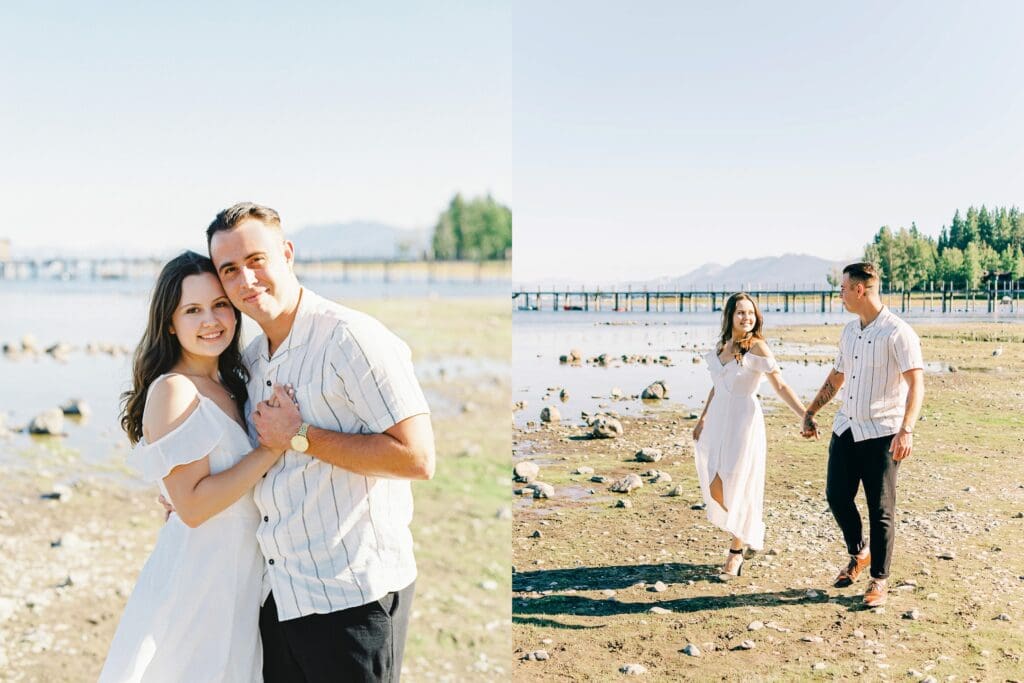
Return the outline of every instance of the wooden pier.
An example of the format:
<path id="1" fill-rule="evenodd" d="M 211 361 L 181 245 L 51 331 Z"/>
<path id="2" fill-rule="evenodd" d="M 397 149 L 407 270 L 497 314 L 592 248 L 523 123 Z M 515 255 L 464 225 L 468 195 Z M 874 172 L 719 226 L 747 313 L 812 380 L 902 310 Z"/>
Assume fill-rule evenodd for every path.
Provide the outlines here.
<path id="1" fill-rule="evenodd" d="M 412 261 L 296 259 L 295 272 L 300 277 L 348 282 L 490 282 L 511 279 L 511 266 L 509 261 Z M 0 260 L 0 280 L 95 280 L 154 279 L 167 258 L 153 257 L 130 257 L 126 258 L 64 258 Z"/>
<path id="2" fill-rule="evenodd" d="M 511 295 L 519 310 L 642 312 L 719 312 L 733 291 L 700 290 L 688 291 L 617 291 L 527 290 L 521 289 Z M 900 290 L 883 292 L 882 301 L 892 310 L 904 313 L 1003 312 L 1016 313 L 1021 310 L 1022 293 L 1017 283 L 1011 282 L 1006 287 L 971 290 L 958 290 L 948 287 L 920 291 Z M 838 290 L 781 290 L 747 290 L 763 312 L 839 313 L 843 310 Z"/>

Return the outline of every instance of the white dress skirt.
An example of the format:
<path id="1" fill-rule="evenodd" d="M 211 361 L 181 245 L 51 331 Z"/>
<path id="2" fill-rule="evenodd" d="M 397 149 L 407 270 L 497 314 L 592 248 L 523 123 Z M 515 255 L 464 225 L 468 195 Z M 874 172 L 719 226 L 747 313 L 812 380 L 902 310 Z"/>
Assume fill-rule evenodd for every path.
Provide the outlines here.
<path id="1" fill-rule="evenodd" d="M 733 359 L 723 364 L 713 349 L 704 356 L 713 380 L 714 396 L 707 410 L 704 427 L 695 447 L 696 468 L 709 522 L 739 538 L 754 550 L 763 549 L 765 530 L 763 519 L 766 449 L 766 435 L 762 409 L 756 393 L 766 373 L 772 373 L 778 366 L 773 358 L 746 353 L 740 361 Z M 710 485 L 717 474 L 721 479 L 725 509 L 710 497 Z"/>
<path id="2" fill-rule="evenodd" d="M 188 527 L 173 513 L 161 530 L 153 552 L 144 565 L 120 621 L 99 679 L 100 683 L 151 682 L 229 682 L 249 683 L 262 680 L 262 651 L 258 625 L 264 560 L 255 539 L 260 517 L 250 492 L 230 506 L 194 529 Z M 201 396 L 198 407 L 177 428 L 151 444 L 140 440 L 129 458 L 141 471 L 145 481 L 158 482 L 162 493 L 170 499 L 162 480 L 174 467 L 209 456 L 211 474 L 230 468 L 252 449 L 246 432 L 212 400 Z"/>

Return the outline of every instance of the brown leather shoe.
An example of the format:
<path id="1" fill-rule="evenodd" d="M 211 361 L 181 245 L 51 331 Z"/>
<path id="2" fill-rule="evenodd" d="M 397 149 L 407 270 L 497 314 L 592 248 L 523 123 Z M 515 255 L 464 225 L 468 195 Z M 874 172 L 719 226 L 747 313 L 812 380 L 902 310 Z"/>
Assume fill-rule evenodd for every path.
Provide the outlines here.
<path id="1" fill-rule="evenodd" d="M 887 583 L 885 580 L 872 578 L 869 583 L 867 590 L 864 595 L 864 603 L 866 607 L 872 608 L 881 606 L 885 604 L 887 600 Z"/>
<path id="2" fill-rule="evenodd" d="M 842 588 L 850 586 L 857 578 L 870 564 L 870 553 L 868 553 L 862 558 L 852 556 L 847 566 L 839 573 L 834 581 L 833 586 L 837 588 Z"/>

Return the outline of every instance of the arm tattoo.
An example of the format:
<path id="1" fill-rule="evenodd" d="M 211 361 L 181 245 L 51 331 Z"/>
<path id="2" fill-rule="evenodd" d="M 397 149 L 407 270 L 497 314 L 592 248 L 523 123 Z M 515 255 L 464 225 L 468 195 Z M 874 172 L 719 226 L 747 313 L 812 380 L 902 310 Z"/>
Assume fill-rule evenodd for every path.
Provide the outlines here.
<path id="1" fill-rule="evenodd" d="M 809 408 L 808 409 L 809 412 L 816 413 L 823 407 L 829 403 L 836 394 L 837 389 L 832 383 L 830 379 L 827 379 Z"/>

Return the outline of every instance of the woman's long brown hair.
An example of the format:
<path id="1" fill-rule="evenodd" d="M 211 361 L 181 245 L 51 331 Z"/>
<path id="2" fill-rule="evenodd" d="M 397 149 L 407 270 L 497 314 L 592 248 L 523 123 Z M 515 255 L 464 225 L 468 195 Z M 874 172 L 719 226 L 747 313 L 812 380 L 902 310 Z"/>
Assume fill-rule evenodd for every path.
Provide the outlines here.
<path id="1" fill-rule="evenodd" d="M 762 331 L 763 325 L 763 319 L 756 301 L 744 292 L 737 292 L 729 297 L 724 308 L 720 339 L 717 348 L 719 355 L 733 336 L 733 319 L 738 303 L 743 300 L 750 301 L 754 309 L 755 317 L 755 324 L 752 330 L 745 335 L 734 347 L 734 355 L 738 362 L 742 360 L 743 356 L 751 349 L 755 341 L 764 339 Z"/>
<path id="2" fill-rule="evenodd" d="M 133 445 L 142 439 L 142 421 L 148 388 L 155 379 L 170 370 L 181 358 L 181 344 L 170 332 L 173 313 L 180 303 L 182 283 L 187 276 L 205 273 L 217 276 L 215 267 L 210 259 L 191 251 L 187 251 L 165 264 L 158 276 L 150 304 L 147 327 L 133 357 L 132 388 L 121 395 L 122 407 L 120 423 Z M 234 308 L 236 327 L 232 341 L 218 359 L 221 381 L 233 396 L 240 413 L 244 414 L 248 374 L 242 362 L 240 345 L 241 313 Z"/>

